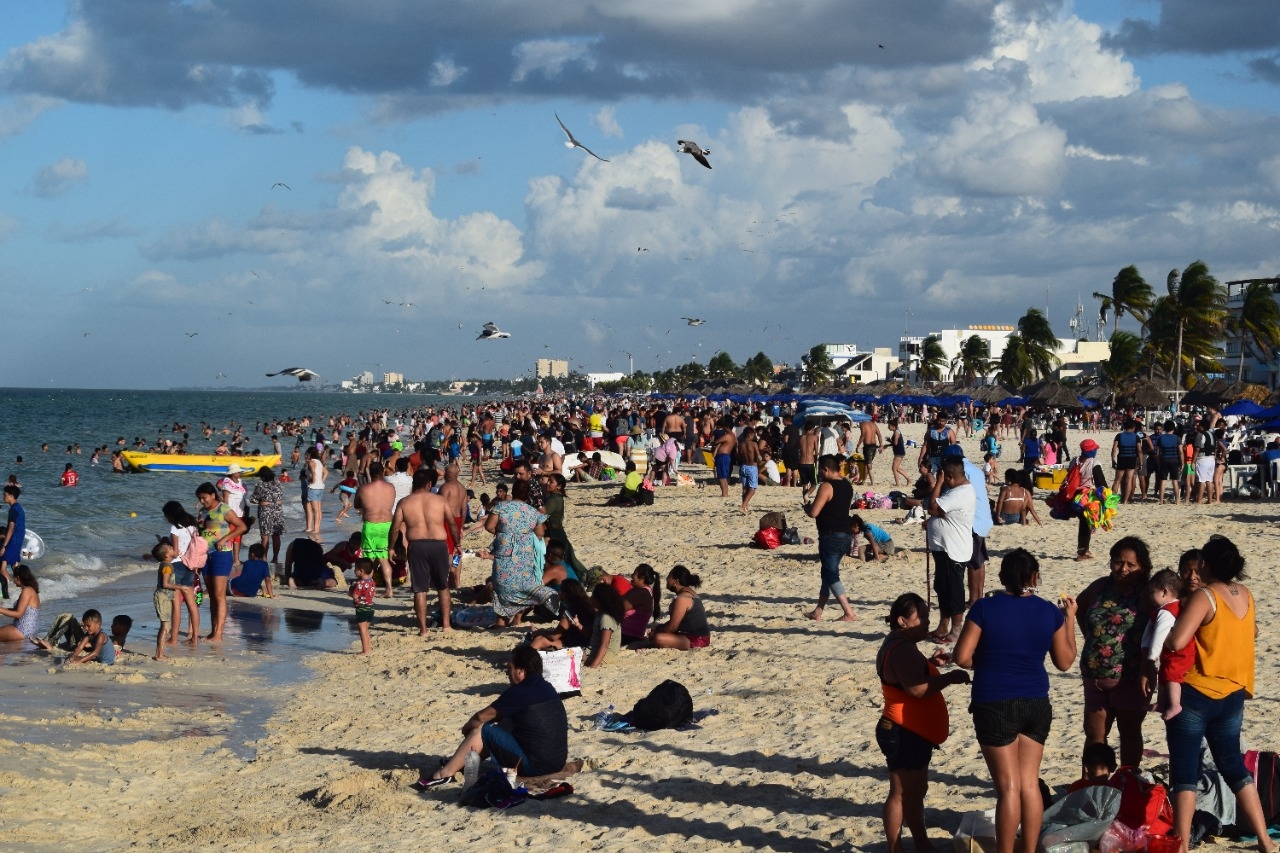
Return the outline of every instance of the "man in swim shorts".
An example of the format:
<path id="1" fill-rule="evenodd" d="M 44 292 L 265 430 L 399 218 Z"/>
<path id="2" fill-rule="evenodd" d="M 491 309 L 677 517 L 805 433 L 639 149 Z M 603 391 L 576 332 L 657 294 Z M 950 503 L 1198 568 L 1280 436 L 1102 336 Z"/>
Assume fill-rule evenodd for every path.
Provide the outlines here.
<path id="1" fill-rule="evenodd" d="M 714 446 L 713 459 L 715 476 L 720 486 L 722 499 L 729 497 L 729 486 L 728 481 L 730 476 L 733 456 L 737 441 L 730 422 L 722 421 L 714 437 Z"/>
<path id="2" fill-rule="evenodd" d="M 458 530 L 462 529 L 466 512 L 467 498 L 466 489 L 460 482 L 460 469 L 457 463 L 450 463 L 445 469 L 443 482 L 438 489 L 438 494 L 445 502 Z M 446 529 L 446 541 L 449 557 L 461 554 L 461 541 L 460 537 L 450 535 Z M 460 576 L 460 565 L 458 570 L 453 572 L 451 587 L 457 589 Z"/>
<path id="3" fill-rule="evenodd" d="M 819 441 L 816 424 L 811 421 L 805 423 L 803 433 L 799 440 L 798 456 L 800 477 L 798 482 L 802 488 L 802 498 L 807 496 L 817 488 L 817 479 L 816 466 Z"/>
<path id="4" fill-rule="evenodd" d="M 859 430 L 858 448 L 862 453 L 866 474 L 865 483 L 871 486 L 874 482 L 872 470 L 874 459 L 879 448 L 884 442 L 877 420 L 873 419 L 860 423 Z"/>
<path id="5" fill-rule="evenodd" d="M 427 636 L 427 597 L 430 590 L 437 590 L 441 611 L 442 631 L 450 632 L 450 556 L 446 538 L 458 543 L 461 538 L 461 529 L 446 500 L 430 491 L 435 478 L 429 470 L 420 470 L 414 473 L 412 493 L 400 502 L 393 519 L 396 540 L 406 543 L 409 572 L 415 612 L 420 636 Z"/>
<path id="6" fill-rule="evenodd" d="M 740 510 L 744 515 L 748 513 L 748 507 L 758 488 L 760 451 L 753 427 L 749 426 L 744 429 L 738 444 L 739 468 L 743 499 Z"/>
<path id="7" fill-rule="evenodd" d="M 391 566 L 388 553 L 392 518 L 392 511 L 395 501 L 395 488 L 383 478 L 383 465 L 375 460 L 370 462 L 368 470 L 371 480 L 358 488 L 355 499 L 355 507 L 361 514 L 363 522 L 361 544 L 361 556 L 374 560 L 380 567 L 385 587 L 385 598 L 393 597 Z"/>

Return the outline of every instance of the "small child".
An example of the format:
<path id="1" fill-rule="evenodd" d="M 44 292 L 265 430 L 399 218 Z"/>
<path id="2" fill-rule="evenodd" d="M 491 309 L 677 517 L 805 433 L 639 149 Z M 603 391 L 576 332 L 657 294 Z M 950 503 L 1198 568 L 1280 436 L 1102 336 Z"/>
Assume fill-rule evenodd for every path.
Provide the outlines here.
<path id="1" fill-rule="evenodd" d="M 877 525 L 865 521 L 858 515 L 851 515 L 850 520 L 850 531 L 853 538 L 850 554 L 854 556 L 862 556 L 864 562 L 869 562 L 874 559 L 883 562 L 897 553 L 897 549 L 889 533 Z M 868 543 L 864 550 L 857 544 L 860 536 L 864 537 Z M 905 551 L 898 556 L 906 557 Z"/>
<path id="2" fill-rule="evenodd" d="M 158 561 L 157 576 L 157 585 L 153 595 L 153 602 L 160 624 L 158 632 L 154 659 L 158 661 L 165 660 L 164 649 L 177 606 L 175 596 L 177 589 L 173 576 L 174 572 L 172 564 L 175 554 L 175 550 L 169 540 L 160 540 L 153 548 L 151 554 Z M 176 636 L 169 639 L 169 642 L 176 642 Z"/>
<path id="3" fill-rule="evenodd" d="M 271 567 L 265 560 L 265 547 L 258 542 L 249 547 L 249 559 L 245 561 L 238 571 L 233 569 L 228 586 L 232 595 L 239 597 L 257 597 L 265 582 L 265 593 L 268 598 L 274 597 Z"/>
<path id="4" fill-rule="evenodd" d="M 361 642 L 361 655 L 367 655 L 371 653 L 370 625 L 374 614 L 374 598 L 376 591 L 376 584 L 372 577 L 374 570 L 374 563 L 370 558 L 362 557 L 355 560 L 353 567 L 356 579 L 349 589 L 355 608 L 355 619 Z"/>
<path id="5" fill-rule="evenodd" d="M 1165 641 L 1180 611 L 1179 596 L 1182 590 L 1182 580 L 1175 571 L 1165 569 L 1156 573 L 1147 584 L 1147 596 L 1156 609 L 1155 618 L 1149 621 L 1141 644 L 1144 655 L 1142 682 L 1144 693 L 1150 695 L 1152 680 L 1157 681 L 1159 692 L 1156 708 L 1166 722 L 1181 712 L 1181 683 L 1195 660 L 1195 648 L 1194 639 L 1188 642 L 1184 648 L 1174 651 L 1164 650 Z"/>
<path id="6" fill-rule="evenodd" d="M 359 485 L 353 470 L 347 470 L 343 479 L 331 489 L 331 493 L 340 491 L 341 503 L 341 509 L 334 521 L 339 521 L 346 518 L 352 506 L 352 500 Z"/>
<path id="7" fill-rule="evenodd" d="M 95 609 L 89 609 L 83 614 L 81 622 L 85 635 L 77 645 L 68 661 L 69 664 L 80 664 L 96 661 L 106 665 L 114 665 L 116 658 L 115 649 L 108 636 L 102 630 L 102 618 L 100 612 Z"/>
<path id="8" fill-rule="evenodd" d="M 1095 742 L 1085 746 L 1082 756 L 1082 777 L 1069 786 L 1068 792 L 1073 792 L 1090 786 L 1106 784 L 1117 768 L 1118 764 L 1114 750 L 1105 742 Z"/>

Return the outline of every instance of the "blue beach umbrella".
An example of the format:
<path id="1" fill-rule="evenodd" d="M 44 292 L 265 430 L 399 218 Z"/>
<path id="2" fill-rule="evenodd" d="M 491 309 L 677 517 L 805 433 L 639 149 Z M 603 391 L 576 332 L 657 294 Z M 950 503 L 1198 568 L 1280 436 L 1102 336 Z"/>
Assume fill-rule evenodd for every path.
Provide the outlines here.
<path id="1" fill-rule="evenodd" d="M 1261 413 L 1268 410 L 1252 400 L 1244 399 L 1231 404 L 1222 410 L 1220 414 L 1227 415 L 1250 417 L 1257 417 Z"/>

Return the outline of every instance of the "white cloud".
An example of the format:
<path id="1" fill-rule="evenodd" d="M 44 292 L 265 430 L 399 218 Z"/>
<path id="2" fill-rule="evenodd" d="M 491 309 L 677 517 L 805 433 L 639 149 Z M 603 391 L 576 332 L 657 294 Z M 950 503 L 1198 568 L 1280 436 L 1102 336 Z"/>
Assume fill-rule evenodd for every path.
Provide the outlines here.
<path id="1" fill-rule="evenodd" d="M 573 41 L 552 39 L 542 39 L 523 42 L 515 47 L 513 52 L 517 63 L 511 78 L 513 82 L 523 82 L 532 72 L 540 72 L 548 78 L 557 77 L 570 62 L 579 63 L 588 70 L 594 67 L 594 62 L 589 55 L 589 47 L 586 43 Z"/>
<path id="2" fill-rule="evenodd" d="M 451 85 L 464 75 L 467 69 L 458 65 L 451 59 L 446 58 L 433 62 L 429 79 L 430 85 L 436 87 L 447 87 Z"/>
<path id="3" fill-rule="evenodd" d="M 1062 129 L 1040 119 L 1033 105 L 1002 93 L 988 91 L 979 93 L 969 100 L 964 114 L 954 118 L 946 135 L 937 139 L 932 151 L 921 152 L 923 159 L 931 161 L 939 173 L 973 192 L 1005 196 L 1020 196 L 1056 192 L 1065 173 L 1065 151 L 1067 135 Z"/>
<path id="4" fill-rule="evenodd" d="M 592 122 L 603 135 L 613 138 L 621 138 L 624 134 L 616 119 L 615 107 L 610 104 L 601 108 L 592 118 Z"/>
<path id="5" fill-rule="evenodd" d="M 89 175 L 88 165 L 83 160 L 69 157 L 65 157 L 40 170 L 33 180 L 32 191 L 40 197 L 49 198 L 58 196 L 86 182 Z"/>
<path id="6" fill-rule="evenodd" d="M 54 98 L 30 95 L 14 97 L 0 104 L 0 138 L 21 133 L 33 122 L 43 114 L 61 105 L 61 101 Z"/>

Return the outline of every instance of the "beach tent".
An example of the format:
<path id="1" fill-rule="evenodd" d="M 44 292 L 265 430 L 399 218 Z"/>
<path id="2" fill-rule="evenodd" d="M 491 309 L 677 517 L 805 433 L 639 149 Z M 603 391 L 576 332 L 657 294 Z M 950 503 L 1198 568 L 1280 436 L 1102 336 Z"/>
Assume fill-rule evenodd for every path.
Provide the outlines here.
<path id="1" fill-rule="evenodd" d="M 1221 414 L 1248 417 L 1256 417 L 1262 412 L 1267 410 L 1257 403 L 1251 400 L 1245 399 L 1236 402 L 1222 409 Z"/>

